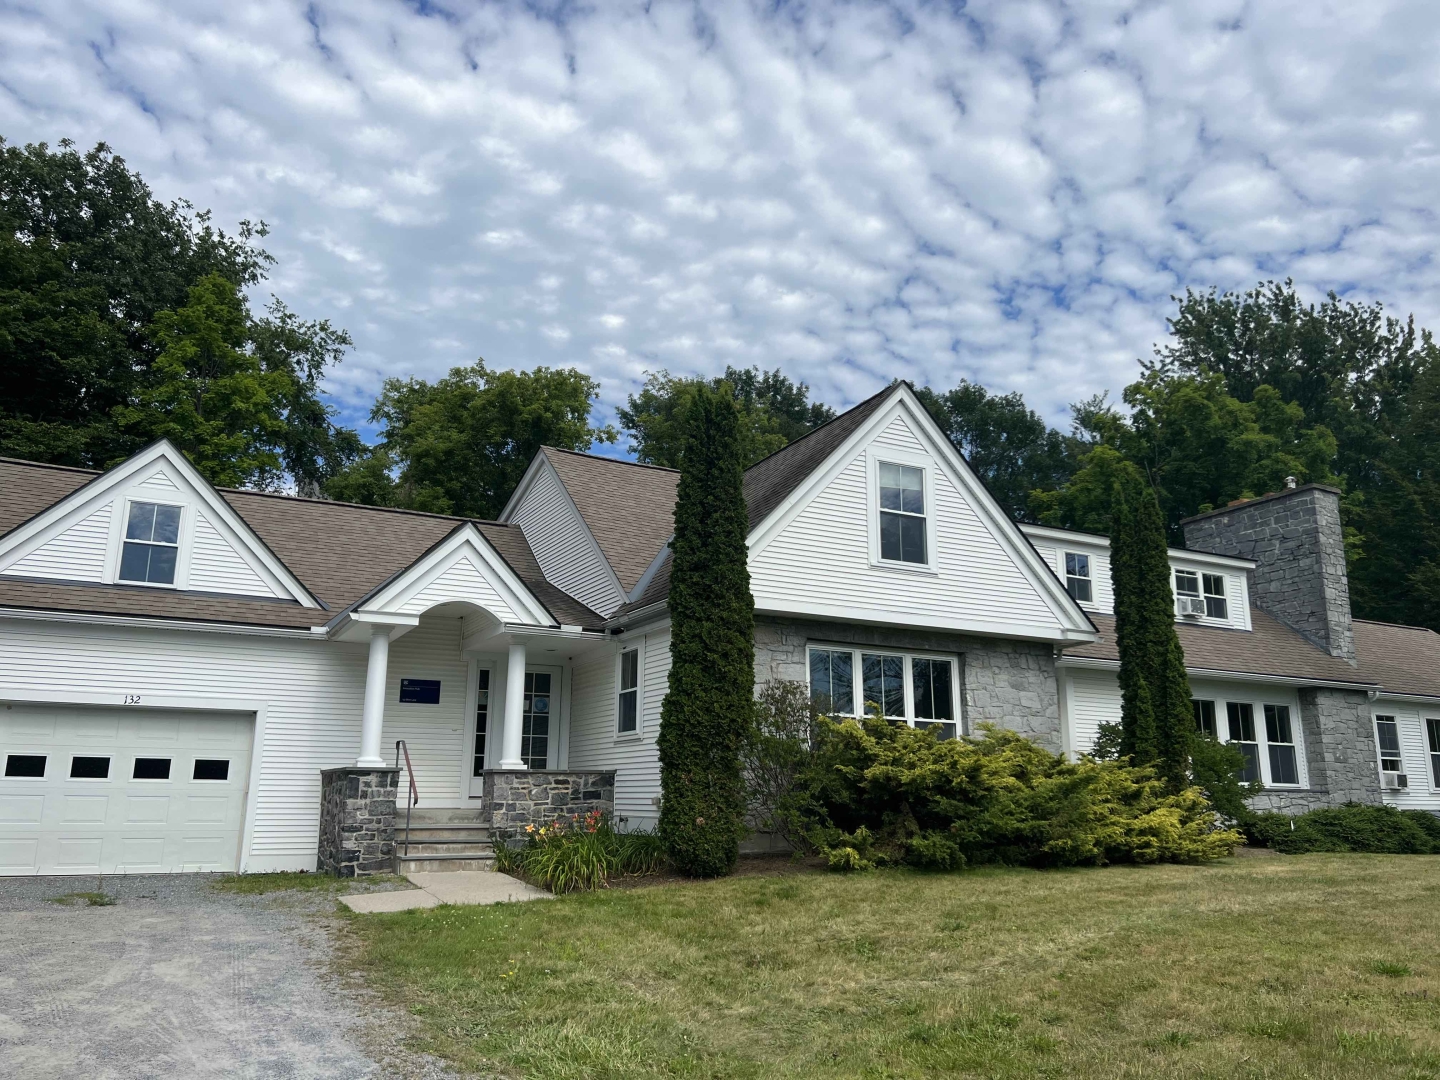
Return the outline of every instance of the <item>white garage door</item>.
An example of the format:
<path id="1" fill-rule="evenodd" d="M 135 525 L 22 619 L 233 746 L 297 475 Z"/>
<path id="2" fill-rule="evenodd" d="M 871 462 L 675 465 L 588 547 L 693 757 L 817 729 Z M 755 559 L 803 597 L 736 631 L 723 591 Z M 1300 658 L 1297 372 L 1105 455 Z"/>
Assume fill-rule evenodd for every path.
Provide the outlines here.
<path id="1" fill-rule="evenodd" d="M 0 707 L 0 875 L 232 871 L 237 869 L 253 734 L 252 715 L 171 710 L 10 704 Z"/>

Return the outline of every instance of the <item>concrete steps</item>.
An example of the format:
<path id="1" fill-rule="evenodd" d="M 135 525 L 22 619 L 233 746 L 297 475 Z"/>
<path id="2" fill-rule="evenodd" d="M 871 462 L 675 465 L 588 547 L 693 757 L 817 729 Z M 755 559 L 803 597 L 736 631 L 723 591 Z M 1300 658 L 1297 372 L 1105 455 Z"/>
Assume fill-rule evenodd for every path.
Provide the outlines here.
<path id="1" fill-rule="evenodd" d="M 488 826 L 481 821 L 480 811 L 466 808 L 429 808 L 415 807 L 410 810 L 408 830 L 403 807 L 398 814 L 395 834 L 396 870 L 397 874 L 492 870 L 494 857 Z"/>

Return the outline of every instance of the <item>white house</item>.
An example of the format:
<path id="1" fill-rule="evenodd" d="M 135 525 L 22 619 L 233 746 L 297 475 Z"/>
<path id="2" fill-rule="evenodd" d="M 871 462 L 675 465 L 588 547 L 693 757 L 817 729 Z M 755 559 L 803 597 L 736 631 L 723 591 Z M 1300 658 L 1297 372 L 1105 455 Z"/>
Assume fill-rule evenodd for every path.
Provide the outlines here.
<path id="1" fill-rule="evenodd" d="M 0 459 L 0 874 L 312 869 L 325 848 L 321 777 L 394 776 L 399 741 L 402 793 L 413 779 L 421 809 L 458 825 L 514 796 L 518 777 L 543 807 L 565 805 L 564 789 L 605 800 L 630 828 L 654 825 L 660 793 L 656 738 L 669 665 L 668 564 L 675 472 L 547 448 L 537 455 L 498 523 L 214 488 L 164 442 L 103 473 Z M 1118 710 L 1106 538 L 1010 523 L 907 386 L 898 383 L 746 471 L 758 680 L 803 679 L 827 706 L 846 713 L 876 701 L 895 719 L 961 736 L 983 721 L 1015 728 L 1054 750 L 1083 753 Z M 1294 809 L 1355 799 L 1440 810 L 1440 639 L 1427 631 L 1350 620 L 1335 493 L 1307 485 L 1187 522 L 1187 550 L 1172 551 L 1178 622 L 1202 724 L 1245 748 L 1273 806 Z M 370 850 L 391 858 L 388 832 Z"/>

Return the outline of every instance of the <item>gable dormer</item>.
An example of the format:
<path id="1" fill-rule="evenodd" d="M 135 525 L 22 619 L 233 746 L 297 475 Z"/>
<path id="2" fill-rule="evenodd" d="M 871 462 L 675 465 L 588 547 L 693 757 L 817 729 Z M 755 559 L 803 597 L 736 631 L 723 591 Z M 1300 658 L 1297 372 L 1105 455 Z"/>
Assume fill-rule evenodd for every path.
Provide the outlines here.
<path id="1" fill-rule="evenodd" d="M 1016 526 L 1010 521 L 906 384 L 900 384 L 832 422 L 843 437 L 831 437 L 825 425 L 750 470 L 764 479 L 763 485 L 746 476 L 751 505 L 750 575 L 757 610 L 863 623 L 899 625 L 1057 641 L 1092 640 L 1095 629 Z M 829 448 L 823 456 L 810 452 L 813 446 Z"/>
<path id="2" fill-rule="evenodd" d="M 176 448 L 162 440 L 68 495 L 0 539 L 0 576 L 91 585 L 108 585 L 273 599 L 317 608 L 321 606 Z"/>
<path id="3" fill-rule="evenodd" d="M 1254 566 L 1252 561 L 1184 549 L 1170 548 L 1171 587 L 1178 620 L 1187 624 L 1247 630 L 1251 627 L 1246 573 Z M 1108 536 L 1024 524 L 1021 528 L 1067 590 L 1085 610 L 1107 615 L 1114 613 Z"/>

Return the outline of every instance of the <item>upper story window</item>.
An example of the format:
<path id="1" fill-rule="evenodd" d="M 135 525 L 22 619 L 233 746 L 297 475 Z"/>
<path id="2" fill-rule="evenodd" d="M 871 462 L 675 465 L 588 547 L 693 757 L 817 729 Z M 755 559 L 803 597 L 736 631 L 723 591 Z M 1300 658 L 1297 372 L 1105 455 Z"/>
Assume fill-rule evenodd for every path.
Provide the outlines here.
<path id="1" fill-rule="evenodd" d="M 137 501 L 129 504 L 129 511 L 118 576 L 121 581 L 155 584 L 173 585 L 175 580 L 181 507 L 177 506 Z"/>
<path id="2" fill-rule="evenodd" d="M 1199 616 L 1228 621 L 1227 582 L 1224 574 L 1199 573 L 1188 570 L 1176 570 L 1174 575 L 1177 611 L 1181 616 Z"/>
<path id="3" fill-rule="evenodd" d="M 639 704 L 638 699 L 639 649 L 628 649 L 620 653 L 617 733 L 622 734 L 632 734 L 638 731 Z"/>
<path id="4" fill-rule="evenodd" d="M 1207 617 L 1223 620 L 1228 620 L 1228 609 L 1226 597 L 1226 580 L 1224 575 L 1207 573 L 1202 575 L 1205 608 Z"/>
<path id="5" fill-rule="evenodd" d="M 924 470 L 918 467 L 881 462 L 878 466 L 880 502 L 880 555 L 883 560 L 920 564 L 927 563 Z"/>
<path id="6" fill-rule="evenodd" d="M 1080 603 L 1088 604 L 1093 602 L 1093 594 L 1090 556 L 1081 553 L 1066 552 L 1064 556 L 1065 560 L 1065 581 L 1067 590 L 1074 600 Z"/>

